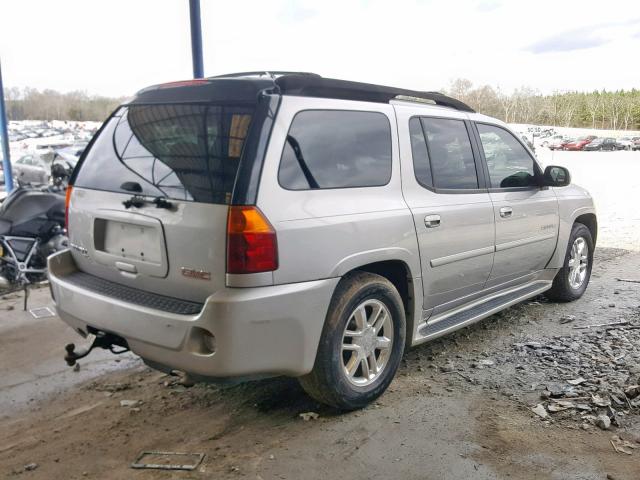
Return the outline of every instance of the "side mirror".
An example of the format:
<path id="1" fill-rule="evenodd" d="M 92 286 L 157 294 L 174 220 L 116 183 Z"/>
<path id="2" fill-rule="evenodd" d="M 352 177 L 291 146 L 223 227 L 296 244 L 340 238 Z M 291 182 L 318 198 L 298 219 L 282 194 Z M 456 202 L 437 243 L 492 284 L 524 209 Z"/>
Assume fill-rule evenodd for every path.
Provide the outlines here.
<path id="1" fill-rule="evenodd" d="M 543 178 L 543 185 L 553 187 L 561 187 L 569 185 L 571 182 L 571 177 L 568 169 L 564 167 L 560 166 L 547 166 L 544 171 Z"/>

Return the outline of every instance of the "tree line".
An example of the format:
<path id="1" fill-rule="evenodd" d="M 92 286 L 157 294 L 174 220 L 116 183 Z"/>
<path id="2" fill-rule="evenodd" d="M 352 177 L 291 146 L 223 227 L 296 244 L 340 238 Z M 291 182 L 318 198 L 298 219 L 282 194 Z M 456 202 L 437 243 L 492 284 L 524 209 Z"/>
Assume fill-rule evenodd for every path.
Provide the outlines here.
<path id="1" fill-rule="evenodd" d="M 635 89 L 629 90 L 581 92 L 574 91 L 566 92 L 555 92 L 551 94 L 542 94 L 528 87 L 519 88 L 508 94 L 488 85 L 475 86 L 468 79 L 458 79 L 453 81 L 445 93 L 468 104 L 477 111 L 502 120 L 508 123 L 520 123 L 569 127 L 578 127 L 619 130 L 640 129 L 640 90 Z"/>
<path id="2" fill-rule="evenodd" d="M 27 87 L 22 89 L 15 87 L 5 89 L 5 103 L 9 120 L 63 120 L 86 121 L 103 121 L 120 104 L 124 101 L 124 97 L 120 98 L 113 98 L 89 94 L 83 91 L 75 91 L 64 93 L 49 89 L 41 90 Z"/>
<path id="3" fill-rule="evenodd" d="M 477 111 L 510 123 L 520 123 L 572 127 L 580 127 L 606 129 L 640 129 L 640 90 L 635 89 L 629 90 L 581 92 L 557 92 L 550 94 L 542 94 L 529 87 L 521 87 L 508 94 L 488 85 L 476 86 L 468 79 L 457 79 L 443 92 L 468 104 Z M 15 87 L 5 90 L 7 113 L 10 120 L 84 120 L 103 121 L 125 98 L 113 98 L 88 94 L 82 91 L 63 93 L 48 89 L 42 91 L 32 88 L 20 89 Z"/>

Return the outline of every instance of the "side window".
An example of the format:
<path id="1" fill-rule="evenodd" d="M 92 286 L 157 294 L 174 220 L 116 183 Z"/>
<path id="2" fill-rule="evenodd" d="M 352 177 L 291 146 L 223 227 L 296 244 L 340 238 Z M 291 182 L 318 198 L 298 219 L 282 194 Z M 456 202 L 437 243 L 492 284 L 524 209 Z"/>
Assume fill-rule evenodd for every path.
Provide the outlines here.
<path id="1" fill-rule="evenodd" d="M 344 111 L 336 110 L 310 110 L 299 112 L 294 118 L 287 136 L 279 167 L 278 178 L 282 187 L 293 190 L 381 186 L 387 184 L 391 178 L 392 164 L 391 130 L 388 118 L 383 114 L 375 112 Z"/>
<path id="2" fill-rule="evenodd" d="M 442 189 L 475 189 L 479 188 L 477 172 L 470 140 L 465 124 L 462 120 L 422 117 L 421 121 L 424 134 L 426 138 L 428 156 L 431 168 L 431 173 L 434 187 Z"/>
<path id="3" fill-rule="evenodd" d="M 492 188 L 528 187 L 536 185 L 534 161 L 526 150 L 511 133 L 499 127 L 483 124 L 477 124 L 479 134 L 487 163 Z"/>
<path id="4" fill-rule="evenodd" d="M 409 120 L 409 130 L 411 142 L 414 170 L 415 176 L 417 180 L 421 185 L 429 188 L 433 187 L 433 181 L 431 173 L 431 169 L 424 133 L 419 118 L 414 117 Z"/>

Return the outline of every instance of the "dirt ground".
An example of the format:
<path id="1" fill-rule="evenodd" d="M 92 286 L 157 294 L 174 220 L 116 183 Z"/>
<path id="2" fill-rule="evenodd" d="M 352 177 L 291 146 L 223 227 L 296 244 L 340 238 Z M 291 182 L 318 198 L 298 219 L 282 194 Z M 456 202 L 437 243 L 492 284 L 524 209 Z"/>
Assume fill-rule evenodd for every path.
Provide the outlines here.
<path id="1" fill-rule="evenodd" d="M 541 297 L 491 317 L 465 330 L 407 352 L 396 380 L 378 402 L 361 411 L 339 414 L 308 399 L 295 380 L 281 378 L 229 386 L 197 385 L 187 389 L 175 379 L 149 369 L 131 354 L 118 357 L 100 351 L 83 362 L 79 371 L 67 368 L 62 359 L 63 344 L 80 339 L 55 316 L 37 320 L 21 310 L 21 298 L 17 295 L 0 303 L 0 476 L 4 478 L 47 479 L 105 478 L 112 479 L 294 479 L 367 478 L 439 479 L 599 479 L 634 480 L 640 479 L 640 448 L 629 455 L 615 451 L 610 440 L 614 434 L 640 447 L 640 417 L 637 412 L 627 415 L 619 426 L 606 431 L 554 414 L 544 421 L 529 410 L 539 401 L 541 386 L 524 383 L 501 359 L 509 359 L 516 342 L 531 341 L 544 342 L 554 337 L 581 332 L 574 327 L 625 320 L 637 322 L 640 315 L 640 284 L 621 282 L 616 278 L 639 278 L 640 254 L 613 249 L 597 249 L 592 283 L 582 300 L 569 304 L 550 304 Z M 197 471 L 133 470 L 130 465 L 142 450 L 190 452 L 207 455 Z M 32 293 L 31 307 L 49 305 L 47 288 Z M 318 412 L 318 419 L 305 421 L 299 413 Z M 478 360 L 490 358 L 494 365 L 477 369 Z M 136 405 L 121 406 L 121 400 L 136 400 Z M 570 315 L 576 316 L 569 324 L 560 321 Z M 451 363 L 457 366 L 453 372 L 446 369 Z"/>

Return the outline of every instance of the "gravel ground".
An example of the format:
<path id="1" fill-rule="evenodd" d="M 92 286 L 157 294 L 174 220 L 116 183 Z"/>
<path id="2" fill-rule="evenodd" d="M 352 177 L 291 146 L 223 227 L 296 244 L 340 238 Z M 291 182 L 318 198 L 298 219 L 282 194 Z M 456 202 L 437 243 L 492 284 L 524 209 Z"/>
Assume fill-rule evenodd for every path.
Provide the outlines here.
<path id="1" fill-rule="evenodd" d="M 622 390 L 633 403 L 634 367 L 637 363 L 638 315 L 640 304 L 640 284 L 620 282 L 615 278 L 632 278 L 640 268 L 640 254 L 612 249 L 597 249 L 593 281 L 582 300 L 568 304 L 553 304 L 540 297 L 514 307 L 445 338 L 408 351 L 395 381 L 379 401 L 364 410 L 345 414 L 322 407 L 308 398 L 293 379 L 280 378 L 231 386 L 197 385 L 187 389 L 176 379 L 150 370 L 135 359 L 96 358 L 95 363 L 82 362 L 78 373 L 64 367 L 61 351 L 65 341 L 76 339 L 72 331 L 54 318 L 33 320 L 18 309 L 10 311 L 12 320 L 0 332 L 0 390 L 3 401 L 0 420 L 0 477 L 44 479 L 61 478 L 193 479 L 197 478 L 314 479 L 336 478 L 479 479 L 599 479 L 638 480 L 640 469 L 640 417 L 637 407 L 617 404 Z M 195 472 L 167 472 L 132 470 L 129 466 L 143 449 L 203 453 L 206 459 Z M 46 304 L 46 290 L 33 295 L 34 307 Z M 25 380 L 21 389 L 7 379 L 7 371 Z M 612 423 L 605 431 L 597 425 L 599 415 L 606 415 Z M 578 329 L 592 324 L 630 322 L 620 326 Z M 546 419 L 531 411 L 539 405 L 545 409 Z M 10 299 L 1 306 L 19 305 L 20 299 Z M 47 395 L 38 395 L 39 385 L 43 385 Z M 584 378 L 577 386 L 567 382 Z M 595 401 L 612 405 L 599 407 Z"/>

